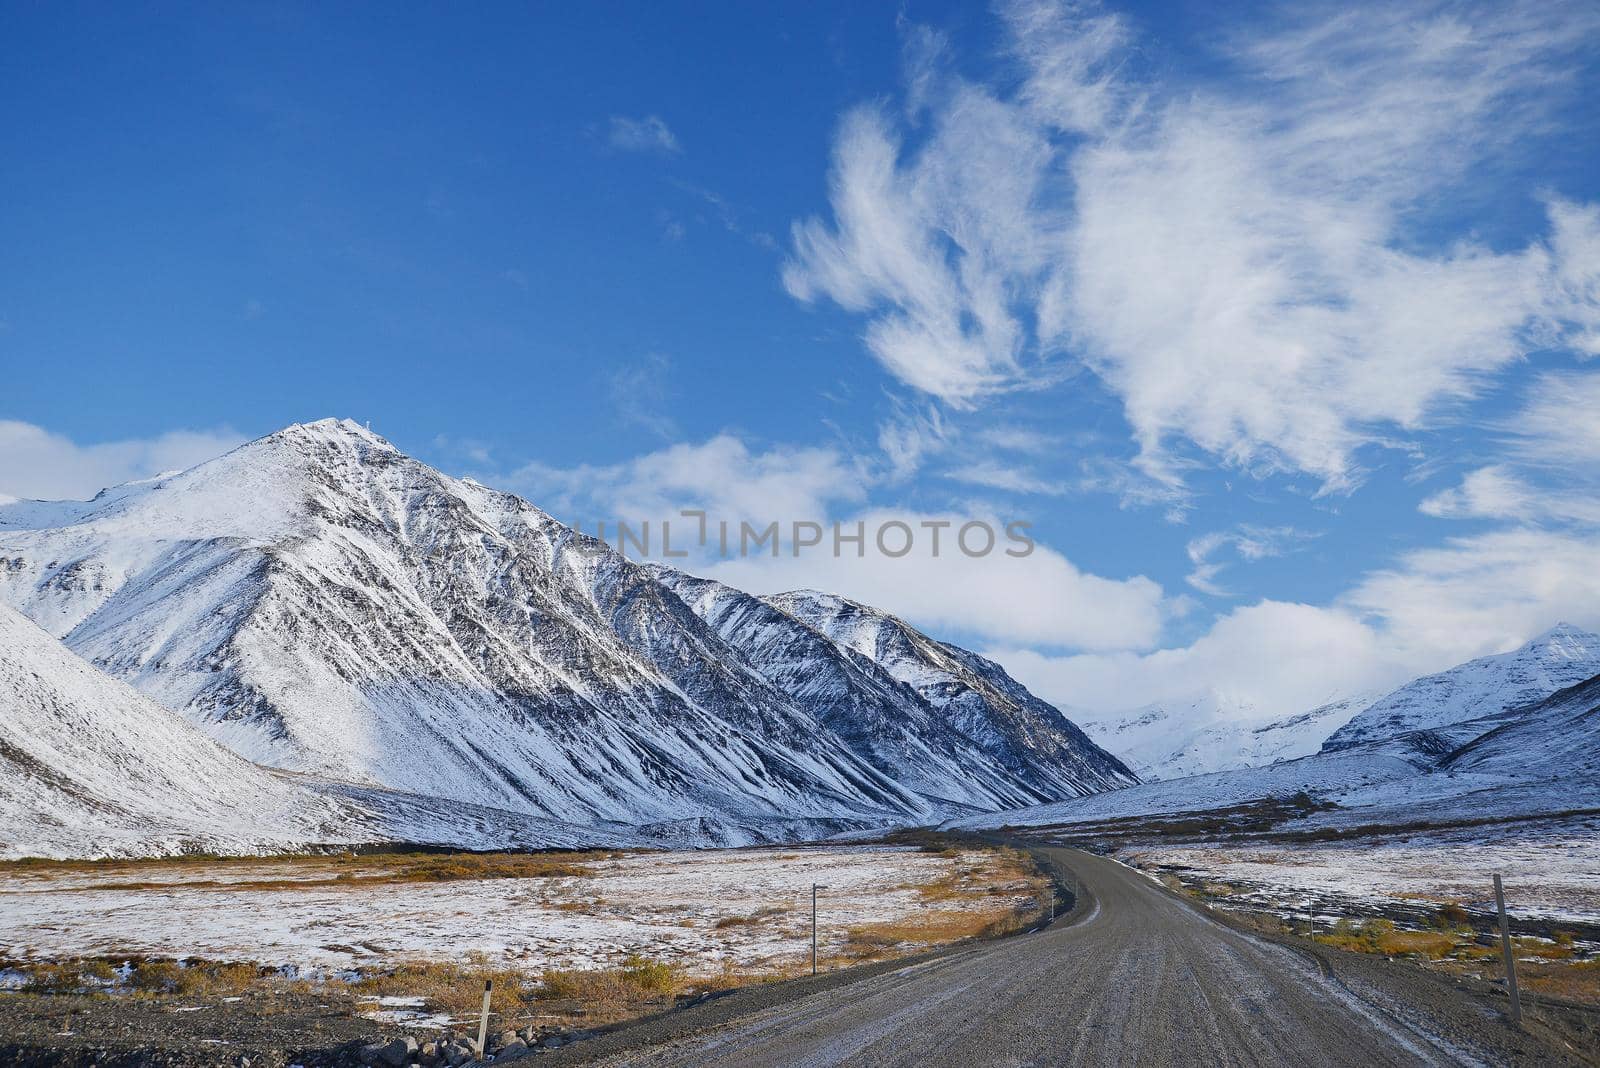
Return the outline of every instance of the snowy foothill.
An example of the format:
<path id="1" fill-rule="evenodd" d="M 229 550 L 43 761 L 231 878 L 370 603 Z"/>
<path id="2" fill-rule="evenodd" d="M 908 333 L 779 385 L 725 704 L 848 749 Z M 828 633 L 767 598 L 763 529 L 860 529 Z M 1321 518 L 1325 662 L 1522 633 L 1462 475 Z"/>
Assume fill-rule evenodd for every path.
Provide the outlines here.
<path id="1" fill-rule="evenodd" d="M 924 852 L 914 848 L 876 845 L 629 854 L 580 862 L 585 874 L 425 883 L 370 880 L 329 886 L 332 858 L 103 865 L 34 866 L 10 871 L 0 887 L 0 954 L 13 958 L 144 956 L 252 961 L 310 974 L 361 972 L 413 959 L 464 960 L 476 952 L 525 970 L 612 966 L 632 953 L 672 961 L 692 974 L 796 963 L 810 951 L 811 885 L 820 882 L 819 941 L 824 958 L 840 949 L 853 926 L 916 922 L 931 913 L 964 910 L 1007 912 L 1030 905 L 1036 889 L 989 851 Z M 922 888 L 965 878 L 980 892 L 928 899 Z"/>
<path id="2" fill-rule="evenodd" d="M 1406 906 L 1421 903 L 1458 903 L 1487 913 L 1492 904 L 1492 876 L 1499 873 L 1505 883 L 1509 909 L 1518 917 L 1600 926 L 1600 818 L 1553 825 L 1512 825 L 1487 831 L 1482 828 L 1345 843 L 1265 843 L 1239 846 L 1196 844 L 1118 850 L 1118 858 L 1139 867 L 1201 877 L 1233 887 L 1232 898 L 1296 913 L 1317 903 L 1336 915 L 1353 905 Z"/>

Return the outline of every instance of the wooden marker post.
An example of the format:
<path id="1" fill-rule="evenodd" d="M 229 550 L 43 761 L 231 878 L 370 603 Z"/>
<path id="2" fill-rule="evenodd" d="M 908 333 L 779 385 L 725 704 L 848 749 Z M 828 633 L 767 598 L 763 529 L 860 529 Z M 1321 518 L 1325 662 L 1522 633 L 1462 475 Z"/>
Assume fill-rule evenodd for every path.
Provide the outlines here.
<path id="1" fill-rule="evenodd" d="M 1502 879 L 1499 874 L 1494 874 L 1493 879 L 1508 992 L 1510 1001 L 1511 1017 L 1514 1024 L 1521 1025 L 1521 1012 L 1519 991 L 1517 982 L 1515 958 L 1509 930 L 1508 918 L 1504 897 Z"/>
<path id="2" fill-rule="evenodd" d="M 811 945 L 811 960 L 813 977 L 818 974 L 818 958 L 817 911 L 818 889 L 826 888 L 826 884 L 818 884 L 812 883 L 812 916 Z"/>
<path id="3" fill-rule="evenodd" d="M 476 1059 L 481 1062 L 486 1055 L 486 1047 L 488 1023 L 492 989 L 492 979 L 485 979 L 477 1046 Z"/>

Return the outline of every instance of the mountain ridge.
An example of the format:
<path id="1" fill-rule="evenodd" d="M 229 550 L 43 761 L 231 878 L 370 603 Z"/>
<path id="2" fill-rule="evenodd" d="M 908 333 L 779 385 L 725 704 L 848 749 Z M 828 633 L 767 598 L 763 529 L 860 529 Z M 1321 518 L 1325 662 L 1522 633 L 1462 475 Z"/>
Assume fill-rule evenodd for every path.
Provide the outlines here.
<path id="1" fill-rule="evenodd" d="M 993 790 L 955 798 L 924 795 L 863 754 L 752 664 L 651 572 L 513 495 L 443 475 L 348 419 L 288 426 L 177 475 L 112 490 L 57 514 L 70 520 L 58 527 L 18 527 L 19 506 L 0 506 L 0 595 L 79 653 L 253 761 L 366 788 L 407 791 L 572 823 L 748 828 L 762 825 L 864 827 L 931 819 L 950 809 L 1021 799 L 1023 791 L 1008 770 L 988 769 Z M 1051 797 L 1102 788 L 1116 779 L 1095 770 L 1106 758 L 1084 737 L 1079 762 L 1065 761 L 1043 781 Z"/>

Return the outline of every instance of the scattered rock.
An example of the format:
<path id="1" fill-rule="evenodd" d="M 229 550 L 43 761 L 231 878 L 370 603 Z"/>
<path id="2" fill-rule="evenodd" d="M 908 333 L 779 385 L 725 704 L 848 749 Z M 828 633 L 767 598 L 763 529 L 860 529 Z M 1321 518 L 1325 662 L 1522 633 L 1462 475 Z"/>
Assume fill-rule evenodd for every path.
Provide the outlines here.
<path id="1" fill-rule="evenodd" d="M 381 1047 L 378 1053 L 379 1063 L 388 1065 L 394 1068 L 404 1068 L 412 1063 L 418 1051 L 417 1039 L 408 1036 L 394 1040 Z"/>

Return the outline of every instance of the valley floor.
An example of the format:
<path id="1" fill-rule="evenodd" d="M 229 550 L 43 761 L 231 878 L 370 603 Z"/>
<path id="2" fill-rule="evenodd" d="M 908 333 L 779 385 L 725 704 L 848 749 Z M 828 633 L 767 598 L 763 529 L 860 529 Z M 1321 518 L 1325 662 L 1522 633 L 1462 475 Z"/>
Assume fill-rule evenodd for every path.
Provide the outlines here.
<path id="1" fill-rule="evenodd" d="M 1370 837 L 1351 842 L 1182 842 L 1117 849 L 1118 858 L 1142 868 L 1170 872 L 1227 886 L 1230 898 L 1276 908 L 1291 916 L 1308 918 L 1320 909 L 1326 917 L 1359 914 L 1364 906 L 1375 911 L 1456 904 L 1479 913 L 1493 909 L 1492 875 L 1503 876 L 1510 911 L 1523 922 L 1600 928 L 1600 818 L 1520 822 L 1491 826 Z"/>
<path id="2" fill-rule="evenodd" d="M 1025 872 L 996 853 L 972 850 L 927 852 L 908 846 L 828 846 L 662 853 L 552 855 L 527 858 L 526 870 L 450 872 L 443 858 L 297 858 L 27 866 L 11 869 L 0 892 L 0 953 L 10 958 L 135 956 L 249 961 L 305 974 L 363 971 L 411 960 L 463 960 L 474 954 L 527 971 L 604 967 L 634 954 L 668 962 L 690 974 L 790 965 L 810 955 L 810 885 L 821 883 L 819 940 L 824 959 L 844 954 L 874 926 L 897 927 L 914 940 L 918 924 L 927 925 L 929 942 L 967 916 L 975 928 L 1032 903 L 1039 890 Z"/>
<path id="3" fill-rule="evenodd" d="M 97 1049 L 128 1050 L 134 1064 L 166 1064 L 166 1052 L 213 1044 L 258 1063 L 353 1064 L 355 1044 L 399 1032 L 437 1041 L 474 1034 L 484 978 L 494 979 L 494 1033 L 519 1031 L 531 1045 L 564 1044 L 595 1027 L 667 1009 L 710 992 L 798 976 L 811 970 L 811 884 L 819 883 L 818 954 L 822 971 L 892 958 L 1029 924 L 1052 902 L 1048 881 L 1022 851 L 907 839 L 909 843 L 671 852 L 504 854 L 413 854 L 14 863 L 0 866 L 0 1057 L 18 1063 L 88 1063 Z"/>

